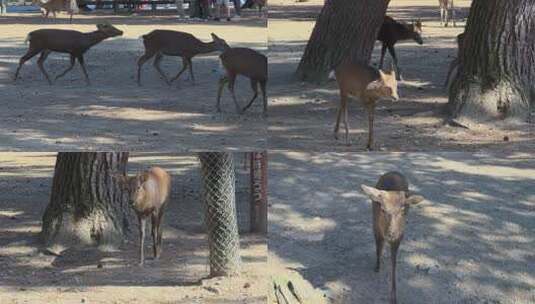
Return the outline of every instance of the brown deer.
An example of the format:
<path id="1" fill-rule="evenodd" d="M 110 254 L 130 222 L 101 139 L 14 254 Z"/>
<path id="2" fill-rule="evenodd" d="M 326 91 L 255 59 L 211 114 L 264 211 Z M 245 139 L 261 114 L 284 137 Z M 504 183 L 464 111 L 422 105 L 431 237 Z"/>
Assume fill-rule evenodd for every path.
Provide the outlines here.
<path id="1" fill-rule="evenodd" d="M 345 134 L 346 144 L 350 145 L 349 136 L 349 129 L 347 119 L 348 114 L 347 105 L 349 96 L 355 97 L 361 100 L 368 113 L 368 135 L 367 150 L 373 150 L 373 129 L 374 113 L 376 102 L 381 99 L 389 99 L 396 102 L 399 98 L 397 91 L 397 82 L 394 70 L 390 72 L 385 72 L 363 64 L 350 64 L 342 63 L 335 70 L 335 77 L 339 86 L 341 102 L 337 112 L 337 118 L 334 130 L 335 139 L 338 139 L 338 135 L 340 120 L 343 112 L 343 121 L 345 129 Z"/>
<path id="2" fill-rule="evenodd" d="M 453 27 L 456 27 L 454 1 L 452 0 L 439 0 L 440 15 L 441 21 L 441 25 L 448 27 L 449 20 L 451 19 L 453 23 Z"/>
<path id="3" fill-rule="evenodd" d="M 452 80 L 452 76 L 456 75 L 458 72 L 460 66 L 461 68 L 461 53 L 464 41 L 465 36 L 464 32 L 457 36 L 457 41 L 458 51 L 457 56 L 450 64 L 447 75 L 444 85 L 445 88 L 449 88 L 450 84 Z"/>
<path id="4" fill-rule="evenodd" d="M 155 260 L 159 258 L 162 250 L 162 230 L 161 226 L 165 207 L 170 196 L 171 184 L 171 177 L 166 171 L 158 167 L 153 167 L 148 170 L 131 177 L 120 175 L 115 175 L 118 179 L 119 183 L 128 194 L 130 204 L 134 210 L 139 220 L 140 246 L 140 257 L 139 264 L 143 266 L 144 260 L 144 247 L 145 227 L 148 216 L 151 216 L 151 227 L 153 243 L 153 251 Z"/>
<path id="5" fill-rule="evenodd" d="M 201 41 L 191 34 L 183 32 L 168 30 L 155 30 L 142 36 L 145 52 L 138 60 L 137 83 L 141 86 L 141 68 L 146 61 L 155 56 L 153 65 L 164 80 L 168 85 L 179 78 L 188 66 L 192 83 L 195 82 L 192 65 L 192 58 L 197 55 L 219 51 L 223 52 L 229 47 L 227 43 L 212 32 L 211 36 L 214 41 L 206 43 Z M 160 64 L 163 55 L 172 56 L 177 56 L 182 57 L 183 65 L 178 74 L 169 81 L 167 77 L 161 69 Z"/>
<path id="6" fill-rule="evenodd" d="M 404 40 L 415 40 L 419 45 L 423 45 L 423 41 L 421 36 L 422 32 L 422 24 L 420 20 L 418 20 L 409 25 L 401 23 L 388 16 L 384 16 L 384 21 L 380 29 L 377 40 L 382 41 L 382 47 L 379 68 L 382 69 L 387 48 L 392 58 L 397 76 L 397 80 L 401 80 L 402 78 L 401 70 L 399 68 L 394 45 L 399 41 Z"/>
<path id="7" fill-rule="evenodd" d="M 252 49 L 246 48 L 229 48 L 220 55 L 221 62 L 226 71 L 226 76 L 220 77 L 216 107 L 218 112 L 221 112 L 220 103 L 222 92 L 226 83 L 228 83 L 228 88 L 231 93 L 234 102 L 238 113 L 241 113 L 247 110 L 258 96 L 258 85 L 261 89 L 263 98 L 263 114 L 266 115 L 267 111 L 266 85 L 267 81 L 267 57 L 264 55 Z M 237 75 L 241 75 L 249 78 L 251 83 L 251 87 L 254 93 L 253 97 L 247 105 L 241 110 L 237 101 L 234 90 L 234 86 Z"/>
<path id="8" fill-rule="evenodd" d="M 89 78 L 85 67 L 83 54 L 93 46 L 108 38 L 122 35 L 124 33 L 108 23 L 97 24 L 97 30 L 89 33 L 84 33 L 72 30 L 50 29 L 41 29 L 30 32 L 27 36 L 26 41 L 29 41 L 29 48 L 25 55 L 21 57 L 19 64 L 14 77 L 15 82 L 18 77 L 21 68 L 24 63 L 39 53 L 41 54 L 37 62 L 39 68 L 46 78 L 49 84 L 53 84 L 43 66 L 46 59 L 51 52 L 70 53 L 70 66 L 64 71 L 54 78 L 56 80 L 63 76 L 72 69 L 75 63 L 75 59 L 78 59 L 88 85 L 90 84 Z"/>
<path id="9" fill-rule="evenodd" d="M 376 245 L 376 263 L 375 270 L 377 273 L 380 269 L 382 253 L 385 241 L 390 244 L 392 269 L 391 267 L 391 303 L 396 304 L 396 265 L 398 249 L 403 238 L 405 223 L 408 212 L 410 206 L 417 204 L 424 200 L 423 196 L 409 194 L 409 186 L 406 178 L 400 172 L 388 172 L 380 177 L 375 187 L 371 187 L 364 185 L 360 185 L 363 192 L 372 200 L 373 222 L 373 229 Z"/>
<path id="10" fill-rule="evenodd" d="M 46 1 L 40 0 L 33 0 L 32 3 L 41 7 L 42 15 L 45 19 L 49 17 L 50 11 L 56 19 L 57 18 L 56 13 L 62 11 L 66 11 L 70 16 L 70 23 L 72 23 L 73 14 L 79 11 L 77 4 L 75 0 L 50 0 Z"/>

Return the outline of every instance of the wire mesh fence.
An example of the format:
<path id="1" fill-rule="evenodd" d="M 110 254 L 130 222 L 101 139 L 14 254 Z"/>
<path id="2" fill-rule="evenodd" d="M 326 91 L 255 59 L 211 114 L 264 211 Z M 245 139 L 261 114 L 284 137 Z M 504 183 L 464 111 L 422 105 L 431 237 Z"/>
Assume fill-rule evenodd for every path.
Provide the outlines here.
<path id="1" fill-rule="evenodd" d="M 198 154 L 201 164 L 201 177 L 203 186 L 202 197 L 203 205 L 205 209 L 205 218 L 208 234 L 210 253 L 209 264 L 210 262 L 210 274 L 213 276 L 238 274 L 241 262 L 239 251 L 239 236 L 238 229 L 235 190 L 235 172 L 233 154 L 228 152 L 203 152 Z"/>

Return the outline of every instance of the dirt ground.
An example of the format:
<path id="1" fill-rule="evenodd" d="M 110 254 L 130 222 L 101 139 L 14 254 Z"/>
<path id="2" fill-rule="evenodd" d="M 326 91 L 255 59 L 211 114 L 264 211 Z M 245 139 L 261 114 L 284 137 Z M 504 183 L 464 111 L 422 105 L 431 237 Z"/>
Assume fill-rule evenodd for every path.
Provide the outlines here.
<path id="1" fill-rule="evenodd" d="M 71 26 L 63 13 L 57 22 L 44 20 L 36 13 L 9 14 L 0 18 L 0 128 L 4 130 L 0 136 L 1 150 L 37 151 L 86 150 L 114 150 L 173 151 L 210 150 L 237 147 L 249 150 L 266 148 L 267 130 L 260 99 L 242 116 L 236 114 L 229 92 L 225 90 L 222 101 L 223 114 L 217 114 L 215 105 L 221 68 L 217 52 L 194 57 L 193 64 L 196 81 L 195 87 L 189 80 L 189 76 L 185 73 L 179 82 L 169 87 L 159 77 L 150 60 L 144 65 L 142 77 L 143 87 L 138 87 L 135 80 L 137 58 L 143 54 L 143 45 L 140 36 L 156 29 L 169 29 L 189 32 L 204 41 L 211 41 L 210 33 L 215 33 L 233 47 L 250 47 L 265 53 L 267 49 L 267 20 L 257 16 L 256 10 L 245 10 L 242 18 L 227 22 L 180 21 L 174 16 L 143 16 L 76 15 Z M 85 54 L 85 60 L 92 86 L 87 87 L 78 63 L 70 73 L 50 87 L 36 65 L 37 57 L 26 63 L 16 84 L 12 81 L 19 59 L 26 51 L 28 46 L 23 43 L 28 32 L 42 28 L 74 29 L 85 32 L 94 31 L 96 22 L 109 21 L 124 32 L 123 36 L 106 40 L 92 48 Z M 68 55 L 52 53 L 44 65 L 52 78 L 68 66 Z M 237 95 L 242 105 L 252 96 L 249 81 L 240 77 L 237 81 Z M 165 57 L 162 63 L 163 70 L 169 75 L 175 75 L 181 66 L 182 59 L 175 57 Z"/>
<path id="2" fill-rule="evenodd" d="M 521 123 L 473 124 L 467 129 L 444 125 L 443 107 L 447 100 L 447 93 L 443 87 L 449 64 L 457 53 L 455 36 L 463 31 L 470 1 L 466 0 L 455 1 L 458 16 L 463 19 L 456 27 L 445 28 L 440 26 L 437 0 L 392 0 L 387 13 L 396 19 L 408 22 L 417 18 L 422 19 L 424 46 L 417 45 L 414 41 L 400 42 L 396 47 L 400 67 L 406 80 L 399 85 L 400 101 L 396 103 L 380 102 L 376 110 L 375 129 L 376 149 L 384 151 L 512 151 L 534 147 L 533 124 Z M 269 148 L 321 151 L 347 151 L 364 150 L 367 133 L 367 117 L 363 108 L 357 101 L 350 104 L 349 111 L 349 122 L 352 145 L 348 147 L 343 140 L 336 141 L 332 134 L 339 98 L 336 81 L 320 86 L 302 83 L 296 80 L 293 76 L 314 25 L 315 18 L 320 10 L 324 0 L 312 0 L 300 3 L 288 0 L 271 0 L 270 4 L 269 27 L 270 102 L 269 131 Z M 372 61 L 375 65 L 379 60 L 380 46 L 376 44 Z M 391 58 L 387 55 L 385 63 L 389 68 Z M 503 141 L 506 135 L 509 141 Z"/>
<path id="3" fill-rule="evenodd" d="M 218 278 L 201 280 L 209 275 L 208 257 L 209 251 L 203 223 L 203 212 L 199 201 L 200 179 L 198 162 L 195 156 L 188 155 L 150 154 L 131 154 L 128 170 L 133 173 L 156 164 L 169 171 L 173 179 L 173 189 L 171 199 L 164 217 L 163 250 L 161 260 L 152 261 L 149 246 L 151 239 L 146 240 L 146 263 L 144 267 L 137 266 L 138 256 L 138 242 L 128 242 L 117 251 L 99 251 L 94 248 L 68 250 L 59 257 L 44 254 L 40 249 L 38 237 L 41 227 L 41 217 L 49 199 L 55 159 L 55 154 L 36 153 L 32 154 L 22 153 L 9 154 L 2 153 L 0 184 L 3 195 L 0 203 L 0 303 L 182 303 L 186 304 L 195 303 L 266 303 L 266 281 L 267 243 L 264 237 L 254 234 L 242 233 L 241 238 L 242 274 L 236 278 L 226 280 Z M 245 227 L 248 216 L 244 212 L 249 194 L 244 182 L 247 178 L 237 162 L 238 176 L 237 192 L 238 212 L 241 228 Z"/>
<path id="4" fill-rule="evenodd" d="M 375 185 L 378 177 L 388 171 L 395 170 L 405 173 L 410 183 L 410 190 L 424 196 L 426 200 L 412 208 L 408 215 L 408 222 L 398 256 L 398 304 L 438 303 L 458 304 L 507 303 L 526 304 L 535 303 L 535 194 L 532 189 L 535 179 L 535 158 L 530 154 L 448 153 L 319 153 L 278 151 L 270 154 L 270 176 L 269 268 L 275 278 L 290 278 L 300 291 L 305 303 L 389 303 L 390 256 L 387 246 L 383 259 L 384 265 L 379 273 L 374 273 L 375 247 L 372 230 L 371 202 L 360 190 L 360 184 Z"/>

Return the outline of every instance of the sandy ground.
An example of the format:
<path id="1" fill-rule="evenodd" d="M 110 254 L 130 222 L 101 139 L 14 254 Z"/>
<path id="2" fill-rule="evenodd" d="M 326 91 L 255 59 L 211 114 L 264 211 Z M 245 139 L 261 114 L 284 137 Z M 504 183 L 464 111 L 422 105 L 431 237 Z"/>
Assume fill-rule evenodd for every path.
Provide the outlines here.
<path id="1" fill-rule="evenodd" d="M 522 304 L 535 303 L 535 235 L 535 194 L 532 189 L 535 179 L 535 158 L 527 154 L 449 153 L 375 153 L 335 153 L 271 152 L 270 177 L 270 212 L 269 263 L 275 277 L 289 277 L 297 285 L 302 286 L 301 295 L 329 299 L 328 303 L 389 303 L 390 251 L 385 249 L 384 266 L 379 274 L 374 272 L 375 246 L 372 230 L 371 202 L 360 190 L 360 184 L 374 185 L 380 175 L 392 170 L 400 171 L 408 177 L 411 190 L 426 197 L 425 201 L 411 208 L 398 258 L 398 300 L 400 304 L 437 303 L 513 303 Z M 324 303 L 319 301 L 307 301 L 304 303 Z"/>
<path id="2" fill-rule="evenodd" d="M 411 41 L 401 42 L 396 46 L 400 67 L 404 73 L 405 81 L 399 85 L 400 101 L 396 103 L 380 102 L 376 111 L 375 128 L 376 149 L 386 151 L 474 151 L 479 150 L 502 151 L 524 150 L 534 145 L 533 126 L 526 123 L 517 124 L 501 123 L 490 125 L 475 124 L 468 130 L 444 125 L 443 105 L 447 102 L 447 94 L 443 87 L 449 64 L 457 52 L 455 37 L 464 30 L 465 20 L 461 21 L 456 28 L 444 28 L 440 26 L 437 0 L 391 0 L 388 13 L 396 19 L 409 22 L 419 17 L 423 23 L 424 45 L 420 46 Z M 286 0 L 272 0 L 270 4 L 269 29 L 270 97 L 269 144 L 270 148 L 322 151 L 352 151 L 365 149 L 367 134 L 367 117 L 363 108 L 358 102 L 353 102 L 349 109 L 351 146 L 346 146 L 344 141 L 336 141 L 332 134 L 339 98 L 337 86 L 334 81 L 322 86 L 312 85 L 299 82 L 293 76 L 314 25 L 315 18 L 320 10 L 323 0 L 312 0 L 302 3 Z M 458 8 L 458 16 L 464 19 L 468 16 L 469 0 L 459 0 L 454 3 Z M 372 61 L 375 65 L 379 60 L 380 47 L 377 43 Z M 390 58 L 387 54 L 385 64 L 390 67 Z M 510 140 L 504 141 L 505 135 Z"/>
<path id="3" fill-rule="evenodd" d="M 169 29 L 189 32 L 204 41 L 211 41 L 210 33 L 216 33 L 234 47 L 250 47 L 265 53 L 267 48 L 267 35 L 266 18 L 257 17 L 256 10 L 247 10 L 242 19 L 229 22 L 181 22 L 174 16 L 96 16 L 76 15 L 72 25 L 68 24 L 65 13 L 56 21 L 44 21 L 35 13 L 9 14 L 0 18 L 0 128 L 4 130 L 0 136 L 1 150 L 40 151 L 83 150 L 107 150 L 182 151 L 232 148 L 253 149 L 265 148 L 267 133 L 265 120 L 261 114 L 262 104 L 258 100 L 245 115 L 237 116 L 228 91 L 224 92 L 222 103 L 223 114 L 216 113 L 215 106 L 218 82 L 221 73 L 218 52 L 194 58 L 193 63 L 196 80 L 195 87 L 189 80 L 189 76 L 185 73 L 179 82 L 169 87 L 159 77 L 150 60 L 144 66 L 142 78 L 143 87 L 138 87 L 135 80 L 137 58 L 143 54 L 143 46 L 140 36 L 154 29 Z M 108 20 L 124 32 L 123 36 L 107 40 L 95 46 L 86 53 L 85 59 L 92 86 L 86 86 L 81 69 L 78 65 L 66 76 L 50 87 L 36 66 L 37 56 L 25 65 L 21 71 L 21 77 L 15 85 L 12 80 L 20 57 L 26 52 L 27 46 L 23 42 L 28 32 L 42 28 L 57 28 L 93 31 L 96 23 Z M 63 54 L 51 54 L 45 65 L 49 74 L 56 75 L 68 66 L 68 56 Z M 240 77 L 237 82 L 239 100 L 243 104 L 252 97 L 249 81 Z M 165 57 L 162 66 L 167 75 L 175 75 L 181 66 L 182 60 L 177 57 Z"/>
<path id="4" fill-rule="evenodd" d="M 48 202 L 55 159 L 55 154 L 16 154 L 1 154 L 0 188 L 4 194 L 0 202 L 0 303 L 199 303 L 266 303 L 265 267 L 267 260 L 267 244 L 265 238 L 259 235 L 243 233 L 241 237 L 241 252 L 243 267 L 241 276 L 231 279 L 213 279 L 201 280 L 209 274 L 207 241 L 203 224 L 203 213 L 199 200 L 200 180 L 198 162 L 195 156 L 161 154 L 131 155 L 129 162 L 129 171 L 133 172 L 157 164 L 170 172 L 173 179 L 173 192 L 164 218 L 163 249 L 161 260 L 157 261 L 151 259 L 150 239 L 146 240 L 146 266 L 138 267 L 138 242 L 128 242 L 117 251 L 102 252 L 92 248 L 68 250 L 58 257 L 43 254 L 40 250 L 38 239 L 42 214 Z M 238 209 L 241 228 L 246 227 L 248 216 L 246 212 L 248 193 L 246 184 L 247 178 L 237 161 L 238 175 Z"/>

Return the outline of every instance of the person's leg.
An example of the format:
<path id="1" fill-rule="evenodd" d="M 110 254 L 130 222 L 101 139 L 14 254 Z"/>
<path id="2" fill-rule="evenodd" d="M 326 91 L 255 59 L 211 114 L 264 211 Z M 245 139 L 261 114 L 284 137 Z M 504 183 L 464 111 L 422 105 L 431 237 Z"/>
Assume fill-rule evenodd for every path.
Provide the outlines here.
<path id="1" fill-rule="evenodd" d="M 215 16 L 214 20 L 217 21 L 219 21 L 221 16 L 222 0 L 216 0 L 215 5 Z"/>
<path id="2" fill-rule="evenodd" d="M 230 21 L 230 9 L 229 0 L 224 0 L 223 3 L 225 8 L 225 12 L 227 21 Z"/>
<path id="3" fill-rule="evenodd" d="M 234 5 L 235 9 L 235 15 L 240 16 L 241 16 L 241 1 L 239 0 L 233 0 Z"/>

